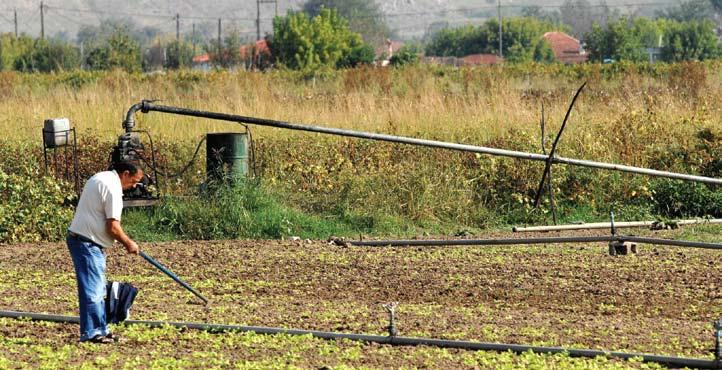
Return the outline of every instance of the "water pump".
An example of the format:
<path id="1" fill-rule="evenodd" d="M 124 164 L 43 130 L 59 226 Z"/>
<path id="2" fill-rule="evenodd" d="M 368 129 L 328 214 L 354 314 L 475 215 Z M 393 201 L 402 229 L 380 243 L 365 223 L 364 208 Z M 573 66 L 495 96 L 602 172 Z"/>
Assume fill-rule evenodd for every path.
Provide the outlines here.
<path id="1" fill-rule="evenodd" d="M 146 161 L 145 148 L 140 138 L 140 131 L 122 133 L 118 138 L 118 142 L 111 153 L 110 164 L 109 168 L 113 168 L 113 164 L 123 161 L 130 162 L 143 167 L 141 162 Z M 159 199 L 159 193 L 157 187 L 157 174 L 145 170 L 144 176 L 135 188 L 123 191 L 124 207 L 143 206 L 147 206 L 154 205 Z M 155 161 L 154 150 L 151 139 L 150 157 L 152 163 L 149 167 L 155 168 Z"/>

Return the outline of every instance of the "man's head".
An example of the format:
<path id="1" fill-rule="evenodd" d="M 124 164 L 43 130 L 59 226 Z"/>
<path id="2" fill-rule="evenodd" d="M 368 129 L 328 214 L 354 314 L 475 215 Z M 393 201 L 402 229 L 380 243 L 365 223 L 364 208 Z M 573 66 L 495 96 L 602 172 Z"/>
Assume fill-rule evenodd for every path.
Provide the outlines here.
<path id="1" fill-rule="evenodd" d="M 134 188 L 142 180 L 144 173 L 139 167 L 132 163 L 121 161 L 123 162 L 118 162 L 113 165 L 113 168 L 117 173 L 120 178 L 122 189 L 126 190 Z"/>

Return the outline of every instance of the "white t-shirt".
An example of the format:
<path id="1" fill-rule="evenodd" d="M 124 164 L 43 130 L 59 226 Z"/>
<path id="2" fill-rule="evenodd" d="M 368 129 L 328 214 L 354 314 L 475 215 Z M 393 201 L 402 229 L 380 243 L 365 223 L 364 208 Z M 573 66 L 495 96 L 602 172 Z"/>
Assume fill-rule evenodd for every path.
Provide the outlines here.
<path id="1" fill-rule="evenodd" d="M 96 174 L 87 181 L 81 194 L 74 217 L 69 229 L 72 232 L 92 240 L 97 244 L 103 247 L 113 247 L 114 239 L 106 229 L 106 219 L 114 219 L 120 221 L 123 207 L 123 193 L 120 179 L 116 171 L 104 171 Z"/>

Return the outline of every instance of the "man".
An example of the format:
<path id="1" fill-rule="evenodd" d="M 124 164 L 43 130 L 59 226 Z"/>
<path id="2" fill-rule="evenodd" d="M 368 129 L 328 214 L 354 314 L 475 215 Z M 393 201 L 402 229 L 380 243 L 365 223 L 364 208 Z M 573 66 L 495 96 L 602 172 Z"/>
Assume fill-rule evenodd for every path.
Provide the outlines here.
<path id="1" fill-rule="evenodd" d="M 77 280 L 80 317 L 80 342 L 110 343 L 118 339 L 109 330 L 105 315 L 105 297 L 106 289 L 105 270 L 106 264 L 104 248 L 111 248 L 116 240 L 124 245 L 129 254 L 139 254 L 138 244 L 126 235 L 120 224 L 123 205 L 123 190 L 132 189 L 140 182 L 144 172 L 134 164 L 126 162 L 119 162 L 114 165 L 112 170 L 97 173 L 88 180 L 84 187 L 72 222 L 68 230 L 67 245 L 72 258 Z"/>

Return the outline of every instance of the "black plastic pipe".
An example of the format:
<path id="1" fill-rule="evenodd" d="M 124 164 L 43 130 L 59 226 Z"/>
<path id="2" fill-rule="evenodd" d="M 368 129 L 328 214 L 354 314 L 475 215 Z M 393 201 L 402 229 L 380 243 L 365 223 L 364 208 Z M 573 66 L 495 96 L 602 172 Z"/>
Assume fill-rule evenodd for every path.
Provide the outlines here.
<path id="1" fill-rule="evenodd" d="M 419 345 L 472 350 L 479 350 L 522 353 L 530 351 L 539 354 L 552 354 L 565 353 L 573 357 L 603 357 L 624 359 L 639 358 L 646 362 L 652 362 L 671 367 L 687 367 L 705 369 L 718 369 L 718 362 L 714 360 L 676 357 L 637 353 L 632 353 L 586 349 L 571 349 L 560 347 L 534 346 L 511 344 L 448 340 L 428 338 L 393 336 L 386 336 L 331 332 L 267 327 L 228 325 L 187 322 L 133 320 L 126 320 L 125 324 L 139 324 L 153 327 L 170 326 L 218 332 L 234 331 L 243 332 L 253 332 L 259 334 L 309 335 L 322 339 L 342 339 L 383 344 L 413 346 Z M 19 318 L 28 318 L 39 321 L 47 321 L 63 323 L 78 323 L 80 319 L 76 316 L 64 316 L 26 312 L 8 311 L 0 311 L 0 317 Z"/>
<path id="2" fill-rule="evenodd" d="M 127 113 L 123 126 L 130 133 L 135 125 L 133 115 L 139 110 L 145 113 L 152 111 L 181 115 L 265 126 L 358 138 L 399 143 L 477 153 L 548 162 L 549 156 L 539 154 L 477 146 L 414 138 L 326 127 L 317 126 L 244 116 L 167 106 L 156 105 L 149 101 L 144 101 L 132 106 Z M 554 163 L 566 164 L 654 176 L 713 184 L 722 185 L 722 179 L 677 173 L 630 166 L 567 158 L 555 156 L 550 160 Z"/>
<path id="3" fill-rule="evenodd" d="M 652 244 L 694 248 L 713 249 L 719 250 L 722 249 L 722 244 L 677 240 L 618 235 L 611 235 L 607 236 L 594 236 L 552 237 L 530 238 L 490 239 L 445 239 L 415 240 L 411 239 L 403 240 L 380 240 L 358 241 L 347 241 L 350 245 L 359 246 L 386 247 L 386 246 L 397 247 L 442 246 L 489 246 L 512 245 L 545 244 L 568 243 L 603 242 L 610 242 L 614 241 L 621 242 L 634 242 L 642 244 Z"/>

